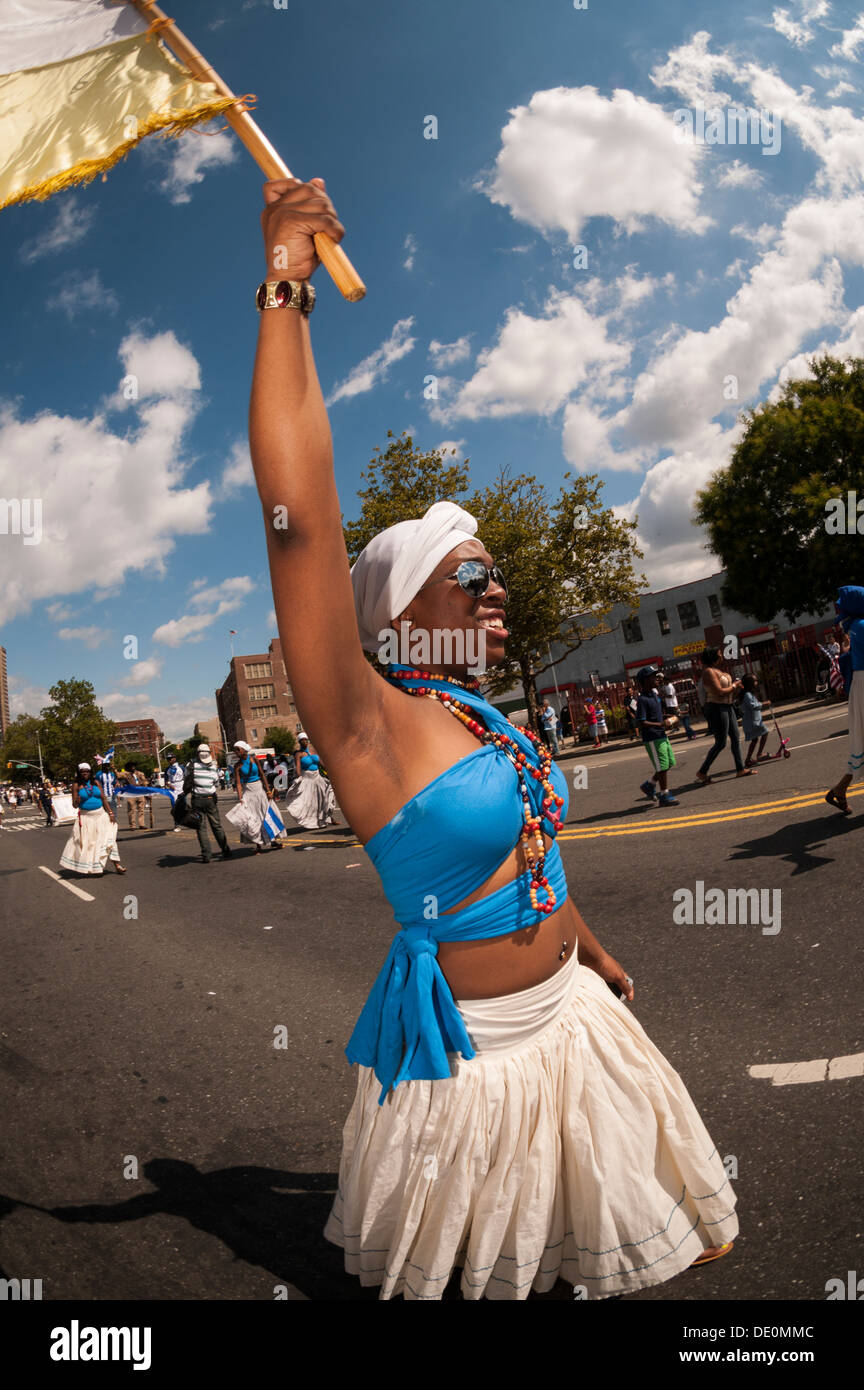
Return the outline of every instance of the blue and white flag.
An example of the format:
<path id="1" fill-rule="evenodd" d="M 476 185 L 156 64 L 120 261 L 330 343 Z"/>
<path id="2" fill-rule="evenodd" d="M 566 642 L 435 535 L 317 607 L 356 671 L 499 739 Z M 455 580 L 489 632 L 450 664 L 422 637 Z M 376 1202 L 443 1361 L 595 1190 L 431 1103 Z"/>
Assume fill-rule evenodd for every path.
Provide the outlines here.
<path id="1" fill-rule="evenodd" d="M 275 803 L 271 801 L 261 826 L 262 833 L 269 842 L 285 834 L 285 827 Z"/>
<path id="2" fill-rule="evenodd" d="M 140 797 L 145 797 L 157 795 L 166 795 L 170 800 L 173 807 L 177 794 L 168 788 L 163 788 L 146 785 L 122 785 L 117 792 L 117 796 Z"/>

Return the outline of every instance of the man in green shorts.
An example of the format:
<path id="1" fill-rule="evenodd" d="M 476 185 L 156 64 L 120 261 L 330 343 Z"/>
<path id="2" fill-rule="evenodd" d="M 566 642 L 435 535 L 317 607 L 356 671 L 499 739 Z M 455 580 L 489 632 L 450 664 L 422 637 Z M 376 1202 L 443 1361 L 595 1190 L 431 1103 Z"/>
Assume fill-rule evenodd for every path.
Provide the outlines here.
<path id="1" fill-rule="evenodd" d="M 680 804 L 667 790 L 668 771 L 675 766 L 674 752 L 667 736 L 661 699 L 656 686 L 657 668 L 648 665 L 637 671 L 637 680 L 640 688 L 635 715 L 638 728 L 655 770 L 652 778 L 641 783 L 641 789 L 651 802 L 661 806 L 672 806 Z M 655 787 L 655 782 L 659 790 L 659 798 Z"/>

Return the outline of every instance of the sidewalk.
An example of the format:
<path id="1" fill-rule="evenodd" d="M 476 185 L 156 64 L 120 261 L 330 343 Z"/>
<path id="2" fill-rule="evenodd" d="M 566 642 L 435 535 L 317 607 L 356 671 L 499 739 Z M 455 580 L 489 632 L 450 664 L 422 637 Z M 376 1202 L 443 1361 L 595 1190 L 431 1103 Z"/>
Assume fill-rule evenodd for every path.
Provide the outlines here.
<path id="1" fill-rule="evenodd" d="M 834 701 L 810 697 L 806 699 L 790 700 L 773 706 L 781 723 L 784 718 L 803 712 L 817 713 L 821 709 L 833 709 L 845 704 L 846 700 Z M 623 749 L 641 747 L 641 739 L 629 739 L 627 733 L 609 734 L 609 741 L 595 751 L 607 753 Z M 558 742 L 562 750 L 554 761 L 559 762 L 567 759 L 595 753 L 594 743 L 586 741 L 565 748 L 565 739 Z M 701 716 L 697 719 L 691 718 L 691 725 L 696 735 L 696 741 L 708 736 L 705 720 Z M 675 744 L 688 742 L 683 730 L 676 730 L 671 736 L 670 741 Z M 765 712 L 765 723 L 772 730 L 771 709 Z"/>

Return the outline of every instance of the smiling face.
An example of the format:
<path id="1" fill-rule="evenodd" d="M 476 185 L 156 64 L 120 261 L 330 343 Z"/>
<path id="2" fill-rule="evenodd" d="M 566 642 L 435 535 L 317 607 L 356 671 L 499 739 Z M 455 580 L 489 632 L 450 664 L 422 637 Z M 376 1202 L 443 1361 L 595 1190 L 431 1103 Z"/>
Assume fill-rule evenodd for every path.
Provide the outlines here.
<path id="1" fill-rule="evenodd" d="M 479 640 L 479 631 L 484 631 L 487 666 L 493 666 L 503 661 L 508 631 L 505 626 L 506 596 L 504 589 L 492 578 L 486 591 L 480 598 L 474 598 L 464 590 L 456 579 L 446 577 L 454 575 L 460 563 L 465 560 L 480 560 L 490 567 L 495 563 L 480 540 L 463 541 L 445 556 L 401 614 L 396 615 L 397 621 L 405 619 L 412 621 L 412 630 L 424 630 L 432 634 L 436 632 L 476 632 L 475 641 Z M 443 670 L 456 675 L 466 672 L 465 664 L 443 665 Z"/>

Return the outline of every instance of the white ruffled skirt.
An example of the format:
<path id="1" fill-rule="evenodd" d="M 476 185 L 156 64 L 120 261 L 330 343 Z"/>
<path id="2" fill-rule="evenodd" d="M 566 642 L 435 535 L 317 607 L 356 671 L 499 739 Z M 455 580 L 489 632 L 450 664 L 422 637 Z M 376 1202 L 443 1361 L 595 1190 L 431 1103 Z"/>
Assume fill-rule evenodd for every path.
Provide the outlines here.
<path id="1" fill-rule="evenodd" d="M 263 846 L 266 842 L 262 827 L 270 806 L 270 802 L 266 791 L 260 781 L 255 781 L 245 787 L 240 801 L 226 813 L 226 818 L 240 833 L 242 843 Z"/>
<path id="2" fill-rule="evenodd" d="M 62 852 L 59 863 L 60 867 L 85 875 L 99 876 L 103 874 L 109 860 L 119 863 L 120 857 L 117 845 L 117 827 L 102 807 L 93 810 L 76 812 L 76 817 L 71 834 Z"/>
<path id="3" fill-rule="evenodd" d="M 336 801 L 330 782 L 314 769 L 309 769 L 300 773 L 288 790 L 284 804 L 287 811 L 303 828 L 310 829 L 323 828 L 331 822 L 336 810 Z"/>
<path id="4" fill-rule="evenodd" d="M 630 1011 L 592 969 L 578 965 L 575 955 L 548 981 L 520 993 L 458 1004 L 478 1056 L 467 1061 L 453 1054 L 450 1080 L 402 1082 L 379 1107 L 380 1085 L 371 1069 L 359 1067 L 357 1091 L 344 1129 L 338 1191 L 323 1235 L 345 1251 L 345 1267 L 365 1286 L 381 1285 L 380 1298 L 440 1299 L 455 1267 L 462 1266 L 461 1290 L 465 1299 L 525 1300 L 530 1290 L 548 1292 L 559 1277 L 574 1285 L 576 1297 L 597 1299 L 663 1282 L 684 1270 L 708 1247 L 722 1244 L 736 1236 L 735 1198 L 722 1161 L 678 1073 L 666 1062 Z"/>

